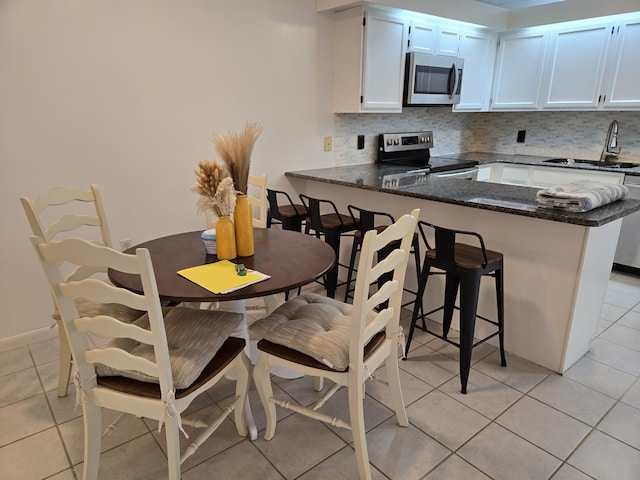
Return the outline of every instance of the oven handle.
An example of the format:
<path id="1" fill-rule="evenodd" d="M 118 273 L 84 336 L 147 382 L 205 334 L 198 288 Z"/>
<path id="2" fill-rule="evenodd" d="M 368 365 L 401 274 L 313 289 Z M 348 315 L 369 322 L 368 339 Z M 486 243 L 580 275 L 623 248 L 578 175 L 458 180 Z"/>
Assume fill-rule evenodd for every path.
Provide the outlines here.
<path id="1" fill-rule="evenodd" d="M 437 177 L 443 177 L 452 178 L 461 177 L 474 178 L 477 174 L 479 170 L 478 168 L 473 168 L 471 169 L 467 169 L 450 171 L 433 173 L 431 174 Z"/>

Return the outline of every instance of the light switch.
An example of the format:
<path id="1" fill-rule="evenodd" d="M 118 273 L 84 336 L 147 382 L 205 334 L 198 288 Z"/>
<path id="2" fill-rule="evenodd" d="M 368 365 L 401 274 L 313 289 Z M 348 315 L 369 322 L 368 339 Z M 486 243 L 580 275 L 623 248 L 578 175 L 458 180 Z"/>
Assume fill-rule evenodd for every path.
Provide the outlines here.
<path id="1" fill-rule="evenodd" d="M 327 152 L 332 151 L 332 136 L 325 136 L 324 139 L 324 151 Z"/>

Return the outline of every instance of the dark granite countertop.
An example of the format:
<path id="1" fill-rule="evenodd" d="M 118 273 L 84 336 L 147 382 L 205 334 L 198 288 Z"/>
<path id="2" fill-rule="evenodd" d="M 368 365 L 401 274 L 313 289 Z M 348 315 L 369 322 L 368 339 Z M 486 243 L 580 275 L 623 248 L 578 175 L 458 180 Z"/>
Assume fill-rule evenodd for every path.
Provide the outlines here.
<path id="1" fill-rule="evenodd" d="M 473 181 L 451 178 L 439 178 L 431 174 L 423 184 L 396 188 L 386 188 L 382 186 L 382 178 L 386 175 L 405 172 L 411 168 L 371 163 L 358 165 L 286 172 L 285 175 L 290 177 L 323 182 L 374 191 L 494 211 L 583 226 L 594 227 L 603 225 L 640 210 L 640 200 L 625 199 L 582 213 L 575 213 L 539 208 L 536 201 L 536 192 L 540 189 L 531 187 Z M 550 157 L 478 153 L 442 156 L 448 158 L 475 160 L 481 163 L 486 163 L 500 161 L 513 163 L 551 166 L 541 161 Z M 627 169 L 614 168 L 609 170 L 627 173 Z M 595 167 L 579 165 L 574 168 L 593 168 Z"/>

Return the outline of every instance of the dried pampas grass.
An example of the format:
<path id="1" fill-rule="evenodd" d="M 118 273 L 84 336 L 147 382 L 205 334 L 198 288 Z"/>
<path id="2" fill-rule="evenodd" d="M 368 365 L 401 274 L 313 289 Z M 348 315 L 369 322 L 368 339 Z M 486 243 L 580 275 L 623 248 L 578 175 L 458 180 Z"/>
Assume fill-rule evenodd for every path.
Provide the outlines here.
<path id="1" fill-rule="evenodd" d="M 237 190 L 243 194 L 247 193 L 251 156 L 255 144 L 262 130 L 261 124 L 254 122 L 246 122 L 240 133 L 230 132 L 226 134 L 218 134 L 213 139 L 215 149 L 222 161 L 224 162 Z"/>
<path id="2" fill-rule="evenodd" d="M 215 194 L 213 205 L 214 211 L 218 217 L 227 217 L 232 215 L 234 211 L 236 202 L 236 191 L 231 177 L 225 177 L 220 183 Z"/>
<path id="3" fill-rule="evenodd" d="M 196 181 L 191 190 L 200 195 L 197 204 L 198 212 L 209 211 L 215 213 L 218 217 L 223 216 L 231 216 L 235 207 L 236 195 L 232 180 L 224 166 L 216 162 L 203 161 L 199 163 L 199 169 L 195 171 L 196 177 Z"/>

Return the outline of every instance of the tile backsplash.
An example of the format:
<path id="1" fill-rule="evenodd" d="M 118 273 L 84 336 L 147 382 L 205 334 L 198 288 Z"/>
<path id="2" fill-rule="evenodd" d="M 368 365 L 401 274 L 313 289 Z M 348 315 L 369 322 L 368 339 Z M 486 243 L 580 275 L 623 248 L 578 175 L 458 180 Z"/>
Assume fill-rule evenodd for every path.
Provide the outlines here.
<path id="1" fill-rule="evenodd" d="M 469 151 L 509 153 L 591 159 L 598 159 L 603 148 L 609 124 L 616 118 L 620 124 L 618 139 L 621 149 L 620 160 L 640 162 L 640 112 L 561 112 L 545 111 L 523 112 L 451 112 L 448 107 L 416 108 L 405 108 L 403 114 L 336 114 L 336 126 L 333 143 L 336 165 L 348 165 L 374 162 L 376 157 L 377 139 L 378 133 L 407 132 L 429 130 L 434 131 L 434 146 L 430 151 L 433 156 Z M 357 135 L 365 135 L 365 149 L 357 150 Z M 526 130 L 525 143 L 516 143 L 518 130 Z"/>

